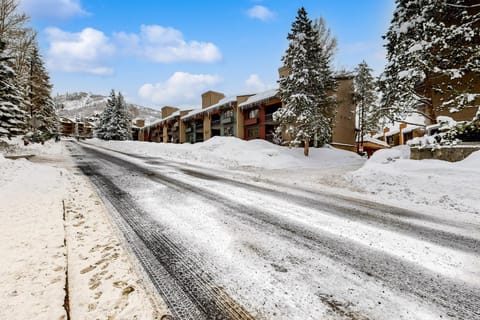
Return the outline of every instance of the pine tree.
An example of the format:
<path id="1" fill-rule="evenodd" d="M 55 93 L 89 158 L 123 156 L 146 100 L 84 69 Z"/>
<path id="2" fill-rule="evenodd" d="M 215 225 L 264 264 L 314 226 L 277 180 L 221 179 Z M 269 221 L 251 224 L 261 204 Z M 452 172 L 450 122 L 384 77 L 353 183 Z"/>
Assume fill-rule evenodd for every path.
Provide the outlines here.
<path id="1" fill-rule="evenodd" d="M 378 97 L 376 93 L 376 86 L 374 77 L 372 75 L 372 70 L 364 60 L 358 66 L 355 71 L 356 72 L 354 80 L 354 97 L 356 105 L 356 113 L 358 117 L 359 141 L 361 146 L 363 146 L 363 138 L 366 133 L 378 130 L 379 115 L 378 108 L 376 104 Z"/>
<path id="2" fill-rule="evenodd" d="M 315 135 L 321 144 L 327 143 L 331 139 L 332 129 L 335 113 L 335 100 L 332 95 L 335 88 L 335 83 L 330 66 L 330 58 L 325 50 L 325 44 L 320 43 L 319 29 L 315 29 L 303 6 L 298 12 L 296 19 L 293 23 L 291 31 L 287 37 L 289 44 L 282 61 L 289 70 L 289 74 L 279 80 L 279 94 L 283 102 L 282 106 L 274 115 L 275 119 L 280 123 L 276 134 L 286 133 L 290 138 L 290 145 L 297 145 L 303 142 L 305 148 L 304 152 L 307 157 L 310 141 Z"/>
<path id="3" fill-rule="evenodd" d="M 387 115 L 393 119 L 402 119 L 409 113 L 418 111 L 418 106 L 424 106 L 426 115 L 430 122 L 435 122 L 436 114 L 439 110 L 448 109 L 452 111 L 457 111 L 475 103 L 479 105 L 480 95 L 477 88 L 480 80 L 480 8 L 476 2 L 471 0 L 396 0 L 397 7 L 394 13 L 389 30 L 385 36 L 386 40 L 387 56 L 388 63 L 381 78 L 381 87 L 383 92 L 382 107 L 388 111 Z M 436 96 L 440 102 L 437 107 L 434 103 Z"/>
<path id="4" fill-rule="evenodd" d="M 22 109 L 28 113 L 29 109 L 29 94 L 30 86 L 29 82 L 30 74 L 30 65 L 29 61 L 32 50 L 36 43 L 36 32 L 31 28 L 26 25 L 30 18 L 24 13 L 19 12 L 19 0 L 0 0 L 0 39 L 6 43 L 5 53 L 13 59 L 9 62 L 9 66 L 15 70 L 17 87 L 21 94 L 22 98 Z"/>
<path id="5" fill-rule="evenodd" d="M 49 81 L 49 76 L 44 66 L 44 63 L 40 55 L 37 47 L 35 46 L 32 51 L 30 58 L 30 78 L 29 107 L 29 124 L 34 136 L 34 139 L 43 141 L 49 139 L 58 134 L 58 119 L 54 107 L 54 103 L 51 94 L 52 86 Z"/>
<path id="6" fill-rule="evenodd" d="M 5 43 L 0 40 L 0 136 L 13 136 L 22 134 L 24 130 L 24 113 L 21 109 L 21 95 L 17 88 L 15 81 L 16 79 L 14 70 L 9 66 L 8 62 L 12 58 L 5 56 Z"/>
<path id="7" fill-rule="evenodd" d="M 130 120 L 126 103 L 121 93 L 116 94 L 113 89 L 108 100 L 106 108 L 100 117 L 98 128 L 96 133 L 98 138 L 106 140 L 131 140 L 131 129 Z"/>
<path id="8" fill-rule="evenodd" d="M 106 140 L 110 140 L 110 137 L 108 136 L 109 128 L 109 123 L 112 116 L 114 105 L 115 107 L 116 101 L 116 94 L 114 90 L 112 90 L 108 99 L 107 102 L 106 106 L 104 110 L 100 115 L 98 123 L 96 132 L 96 136 L 100 139 Z"/>
<path id="9" fill-rule="evenodd" d="M 112 133 L 111 140 L 131 140 L 131 128 L 130 121 L 126 104 L 122 94 L 119 92 L 117 96 L 115 108 L 113 109 L 112 120 L 110 123 L 110 130 Z"/>

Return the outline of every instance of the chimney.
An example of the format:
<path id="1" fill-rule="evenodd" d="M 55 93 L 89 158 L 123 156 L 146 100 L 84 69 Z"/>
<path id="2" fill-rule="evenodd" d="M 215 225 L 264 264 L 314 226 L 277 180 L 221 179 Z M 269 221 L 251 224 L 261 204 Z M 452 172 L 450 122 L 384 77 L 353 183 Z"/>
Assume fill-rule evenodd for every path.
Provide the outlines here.
<path id="1" fill-rule="evenodd" d="M 208 91 L 202 94 L 202 109 L 204 109 L 213 105 L 217 103 L 222 99 L 226 97 L 225 96 L 223 93 L 212 91 Z"/>
<path id="2" fill-rule="evenodd" d="M 165 106 L 161 108 L 162 118 L 163 119 L 167 117 L 179 109 L 174 107 L 168 106 Z"/>

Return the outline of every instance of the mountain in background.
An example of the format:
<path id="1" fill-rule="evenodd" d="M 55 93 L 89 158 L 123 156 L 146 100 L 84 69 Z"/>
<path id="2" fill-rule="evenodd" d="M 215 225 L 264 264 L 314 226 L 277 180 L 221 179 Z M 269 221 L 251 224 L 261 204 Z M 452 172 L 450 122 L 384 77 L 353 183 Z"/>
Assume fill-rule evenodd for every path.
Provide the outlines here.
<path id="1" fill-rule="evenodd" d="M 93 117 L 102 113 L 106 107 L 108 96 L 82 92 L 76 92 L 74 93 L 68 93 L 55 96 L 54 99 L 57 114 L 61 117 L 72 118 L 82 118 Z M 139 118 L 145 119 L 146 124 L 161 118 L 161 111 L 126 102 L 132 119 Z"/>

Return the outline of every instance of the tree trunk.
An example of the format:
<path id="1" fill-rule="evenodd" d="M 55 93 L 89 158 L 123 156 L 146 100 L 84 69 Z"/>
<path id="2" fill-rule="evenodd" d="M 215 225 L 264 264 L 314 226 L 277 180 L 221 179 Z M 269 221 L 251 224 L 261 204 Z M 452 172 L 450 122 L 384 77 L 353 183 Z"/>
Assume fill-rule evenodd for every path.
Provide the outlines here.
<path id="1" fill-rule="evenodd" d="M 310 141 L 308 137 L 305 139 L 304 148 L 304 154 L 307 158 L 309 155 L 309 141 Z"/>

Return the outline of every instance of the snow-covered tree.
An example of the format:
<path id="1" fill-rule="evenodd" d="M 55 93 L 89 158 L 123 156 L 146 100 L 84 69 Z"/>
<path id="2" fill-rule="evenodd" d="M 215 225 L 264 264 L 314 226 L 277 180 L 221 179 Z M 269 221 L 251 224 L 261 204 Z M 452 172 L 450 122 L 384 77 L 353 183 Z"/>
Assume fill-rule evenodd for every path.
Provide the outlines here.
<path id="1" fill-rule="evenodd" d="M 44 67 L 44 63 L 40 55 L 37 47 L 35 46 L 32 51 L 30 57 L 30 76 L 29 81 L 30 85 L 28 119 L 30 128 L 34 136 L 39 140 L 48 140 L 58 133 L 58 118 L 55 112 L 53 100 L 51 96 L 51 88 L 50 79 L 48 74 Z"/>
<path id="2" fill-rule="evenodd" d="M 110 140 L 108 136 L 107 135 L 108 132 L 110 119 L 112 118 L 113 109 L 116 103 L 116 94 L 114 90 L 112 90 L 108 99 L 107 102 L 106 106 L 104 110 L 100 115 L 96 130 L 96 136 L 100 139 L 106 140 Z"/>
<path id="3" fill-rule="evenodd" d="M 51 97 L 51 86 L 48 74 L 44 66 L 43 60 L 39 53 L 36 38 L 36 32 L 27 25 L 29 18 L 26 14 L 19 12 L 19 0 L 0 0 L 0 38 L 5 44 L 3 50 L 11 59 L 8 60 L 8 67 L 13 69 L 15 76 L 15 83 L 16 89 L 20 96 L 18 107 L 22 109 L 25 113 L 25 119 L 27 127 L 30 131 L 28 134 L 39 140 L 45 140 L 51 138 L 58 130 L 58 120 L 53 107 L 53 101 Z"/>
<path id="4" fill-rule="evenodd" d="M 466 0 L 396 0 L 396 8 L 388 31 L 385 36 L 388 62 L 381 79 L 381 88 L 383 92 L 382 107 L 391 119 L 400 119 L 423 106 L 425 115 L 431 122 L 435 122 L 436 112 L 445 109 L 455 112 L 473 104 L 479 105 L 480 95 L 478 85 L 480 78 L 480 8 L 478 1 Z"/>
<path id="5" fill-rule="evenodd" d="M 114 90 L 112 90 L 105 109 L 100 118 L 96 133 L 98 138 L 106 140 L 131 140 L 131 123 L 126 103 L 121 93 L 116 94 Z"/>
<path id="6" fill-rule="evenodd" d="M 13 59 L 8 63 L 14 70 L 16 74 L 18 88 L 22 95 L 22 103 L 25 103 L 22 107 L 25 111 L 29 111 L 29 90 L 30 66 L 29 59 L 34 46 L 36 45 L 36 32 L 27 25 L 29 18 L 25 13 L 19 12 L 19 0 L 0 0 L 0 39 L 6 43 L 5 53 Z"/>
<path id="7" fill-rule="evenodd" d="M 321 38 L 317 29 L 313 27 L 312 21 L 308 18 L 307 13 L 303 7 L 298 10 L 297 19 L 293 22 L 291 31 L 287 37 L 289 44 L 285 54 L 282 58 L 283 65 L 288 68 L 289 74 L 279 79 L 279 94 L 283 103 L 282 107 L 274 114 L 274 118 L 280 123 L 276 133 L 289 135 L 290 145 L 297 145 L 303 142 L 305 147 L 304 152 L 308 157 L 310 140 L 315 136 L 320 144 L 326 143 L 331 139 L 332 129 L 335 113 L 336 102 L 332 94 L 335 89 L 335 83 L 330 66 L 330 58 L 324 43 L 320 43 Z"/>
<path id="8" fill-rule="evenodd" d="M 110 129 L 112 133 L 111 138 L 113 140 L 131 140 L 131 122 L 128 111 L 126 103 L 122 94 L 119 92 L 117 96 L 115 108 L 113 110 L 112 116 L 112 120 L 110 124 Z"/>
<path id="9" fill-rule="evenodd" d="M 378 129 L 379 116 L 377 102 L 378 98 L 376 90 L 376 85 L 374 77 L 372 75 L 372 70 L 365 61 L 362 61 L 355 70 L 354 87 L 354 97 L 356 105 L 356 113 L 358 117 L 359 141 L 361 146 L 363 143 L 363 139 L 364 135 L 370 132 L 375 131 Z"/>
<path id="10" fill-rule="evenodd" d="M 13 136 L 21 134 L 24 132 L 24 113 L 21 109 L 21 96 L 16 84 L 16 79 L 14 70 L 10 67 L 8 62 L 12 59 L 5 55 L 5 43 L 0 40 L 0 136 Z"/>

